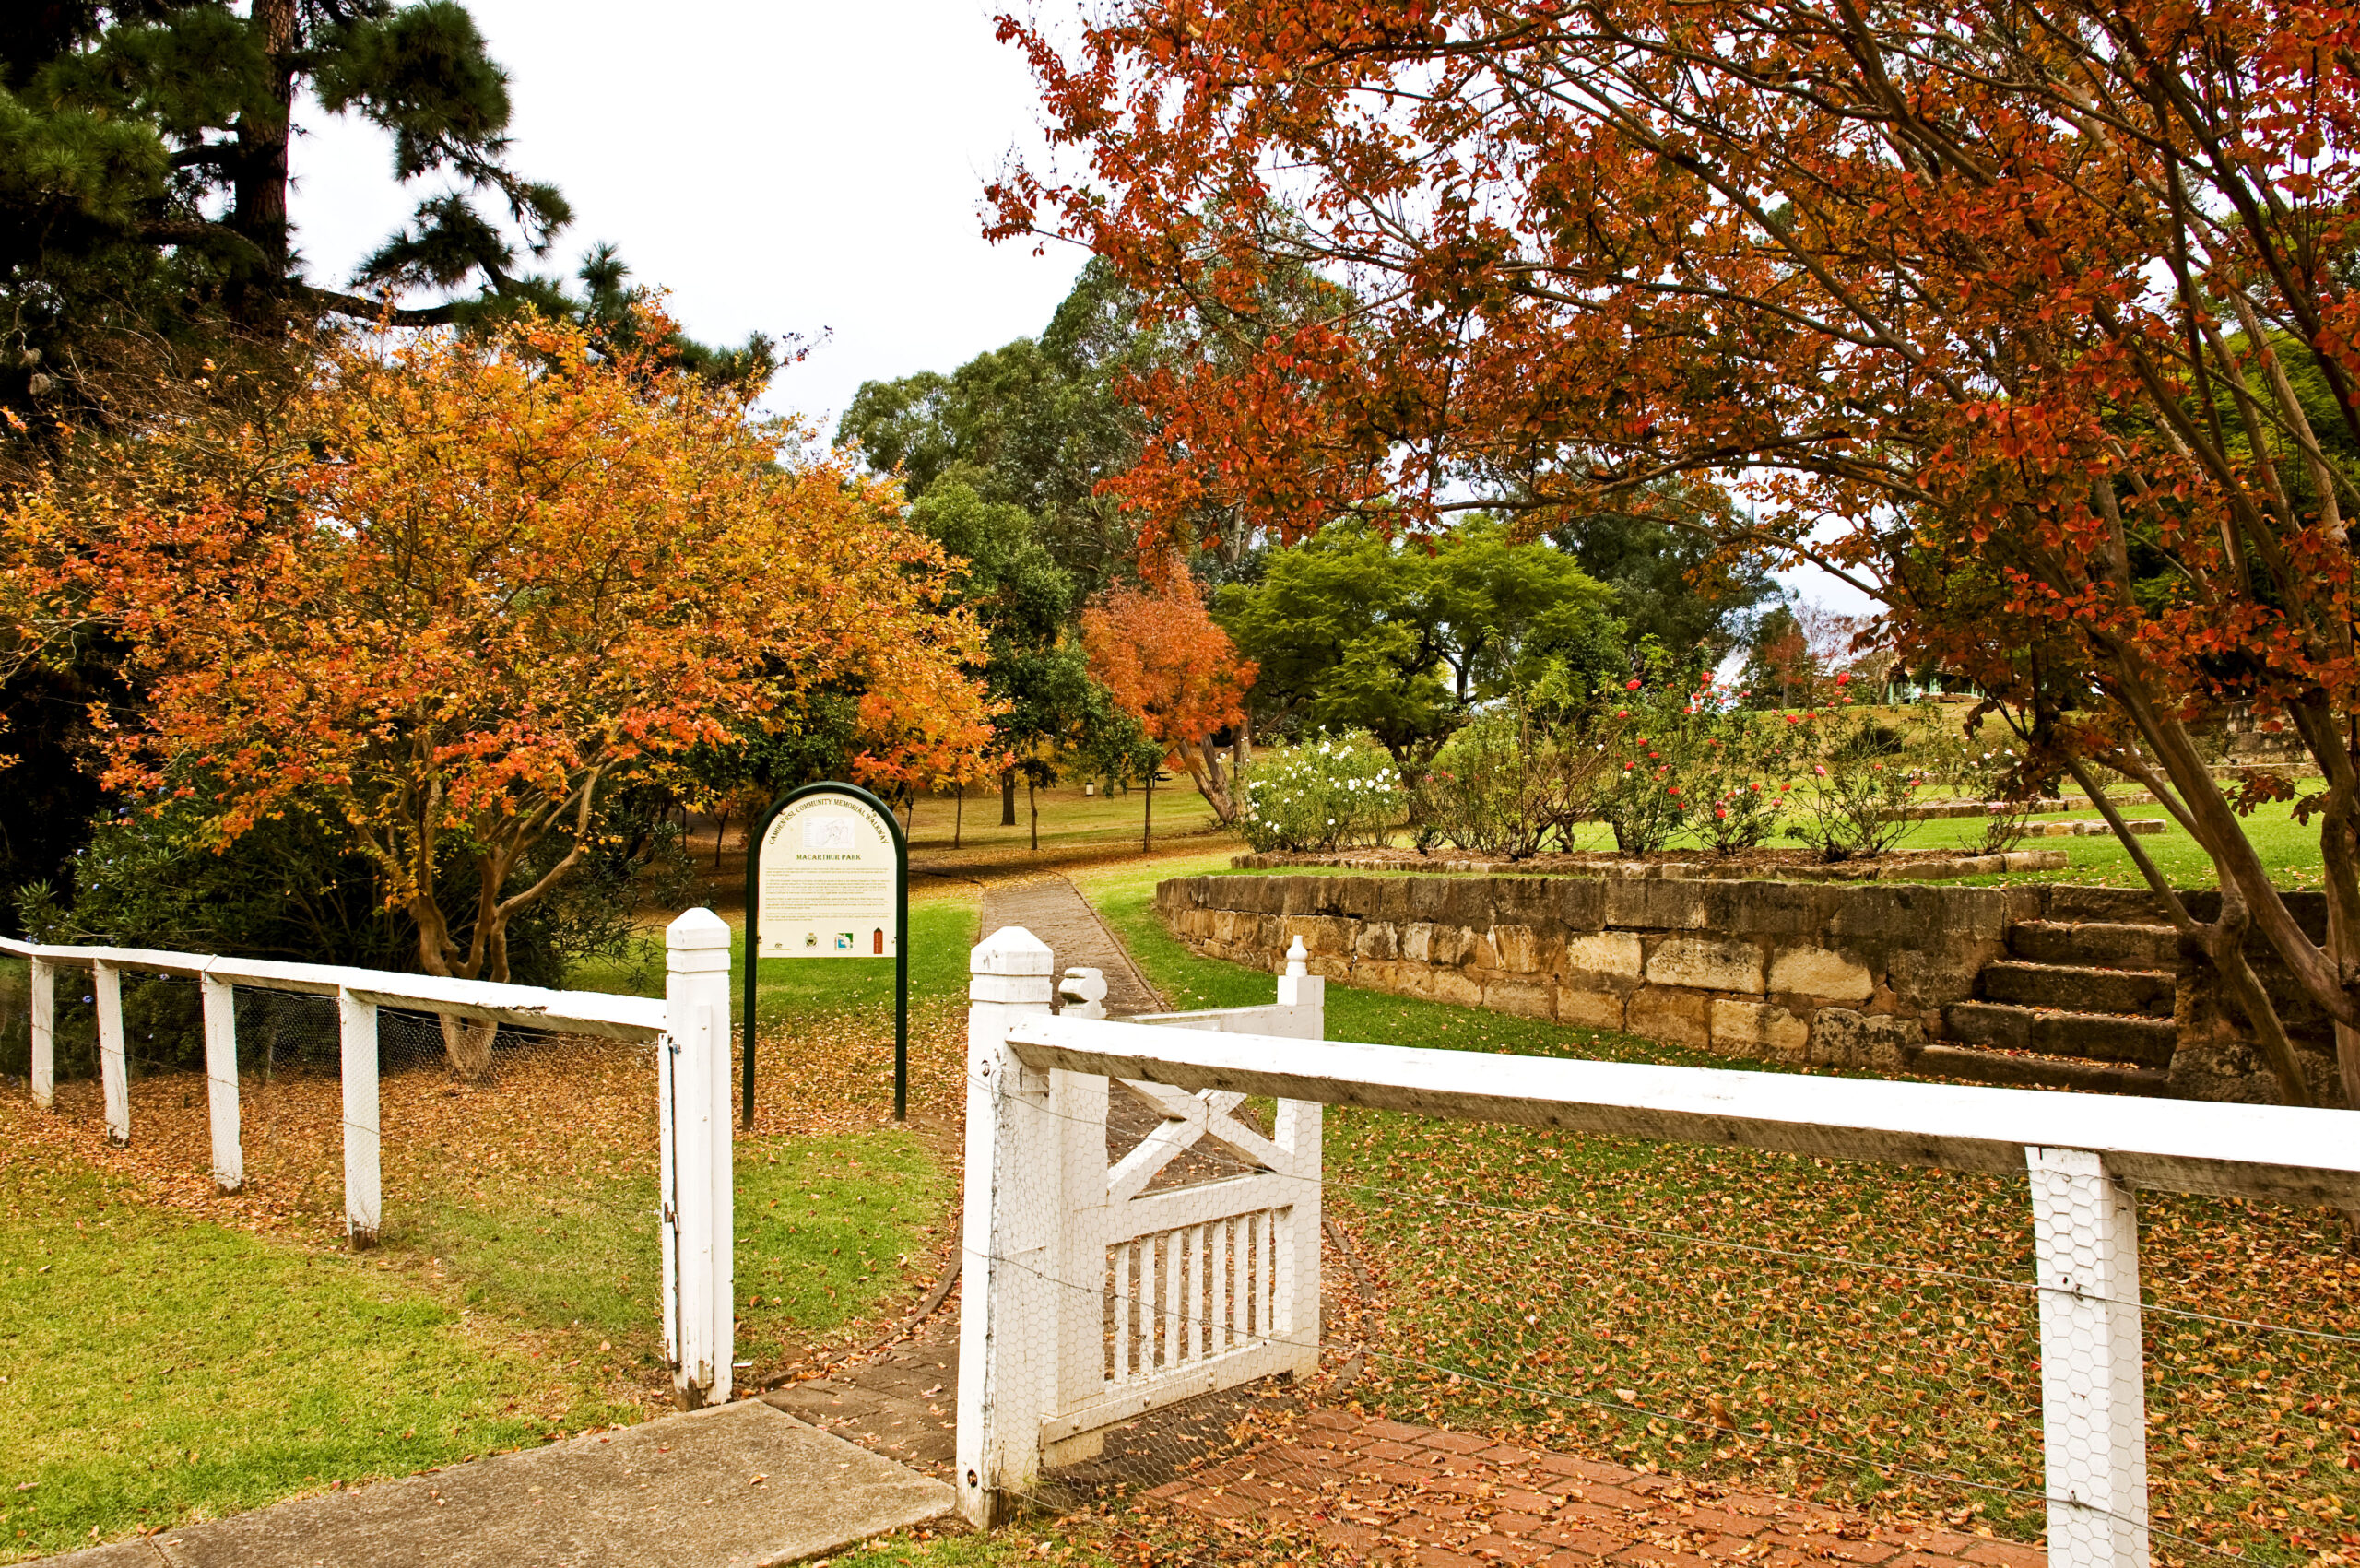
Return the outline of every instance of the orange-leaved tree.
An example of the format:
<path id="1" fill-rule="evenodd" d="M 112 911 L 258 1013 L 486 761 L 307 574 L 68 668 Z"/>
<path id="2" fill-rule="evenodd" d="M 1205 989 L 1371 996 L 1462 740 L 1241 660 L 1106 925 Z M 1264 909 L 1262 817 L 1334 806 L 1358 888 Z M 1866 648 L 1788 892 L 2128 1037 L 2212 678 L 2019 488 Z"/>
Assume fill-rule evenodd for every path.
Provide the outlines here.
<path id="1" fill-rule="evenodd" d="M 999 234 L 1061 230 L 1157 301 L 1317 269 L 1361 302 L 1349 323 L 1272 320 L 1252 354 L 1147 385 L 1154 433 L 1118 490 L 1159 531 L 1224 508 L 1290 537 L 1356 511 L 1426 530 L 1481 511 L 1545 531 L 1682 476 L 1715 476 L 1749 493 L 1741 541 L 1817 561 L 1883 600 L 1894 652 L 1972 678 L 2057 770 L 2096 791 L 2110 772 L 2147 789 L 2210 858 L 2219 892 L 2178 890 L 2118 818 L 2116 831 L 2195 961 L 2214 965 L 2289 1101 L 2360 1102 L 2360 619 L 2350 522 L 2360 490 L 2360 12 L 2318 0 L 1894 0 L 1855 5 L 1432 0 L 1374 8 L 1355 0 L 1119 0 L 1068 41 L 1009 16 L 1080 176 L 1018 168 L 995 187 Z M 2324 919 L 2291 900 L 2238 819 L 2275 796 L 2319 830 Z M 2319 780 L 2268 770 L 2241 785 L 2216 778 L 2205 737 L 2244 711 L 2287 734 Z M 2283 971 L 2283 994 L 2334 1025 L 2336 1054 L 2295 1049 L 2252 959 Z M 1285 204 L 1290 222 L 1234 221 Z"/>
<path id="2" fill-rule="evenodd" d="M 109 781 L 138 798 L 195 797 L 223 843 L 271 814 L 311 810 L 352 837 L 416 925 L 420 966 L 436 975 L 505 980 L 510 921 L 557 886 L 598 839 L 603 804 L 624 779 L 655 777 L 694 793 L 687 755 L 796 720 L 808 694 L 858 690 L 865 765 L 883 776 L 985 737 L 983 693 L 963 669 L 981 656 L 977 627 L 941 603 L 949 580 L 940 550 L 903 521 L 898 489 L 754 417 L 754 384 L 714 385 L 654 350 L 611 348 L 568 325 L 532 319 L 479 339 L 371 334 L 333 344 L 280 422 L 247 421 L 194 461 L 180 430 L 161 428 L 125 446 L 118 485 L 37 484 L 6 515 L 6 560 L 19 591 L 53 607 L 56 624 L 103 629 L 126 642 L 146 719 L 114 736 Z M 478 1078 L 489 1065 L 490 1032 L 445 1020 L 446 1051 L 461 1075 Z"/>
<path id="3" fill-rule="evenodd" d="M 1248 760 L 1244 697 L 1257 673 L 1254 662 L 1242 659 L 1230 637 L 1211 619 L 1192 578 L 1180 567 L 1168 572 L 1158 588 L 1117 587 L 1081 614 L 1082 635 L 1092 675 L 1155 744 L 1186 771 L 1221 823 L 1233 823 L 1242 813 L 1242 772 Z M 1148 808 L 1151 812 L 1152 778 L 1150 774 Z"/>

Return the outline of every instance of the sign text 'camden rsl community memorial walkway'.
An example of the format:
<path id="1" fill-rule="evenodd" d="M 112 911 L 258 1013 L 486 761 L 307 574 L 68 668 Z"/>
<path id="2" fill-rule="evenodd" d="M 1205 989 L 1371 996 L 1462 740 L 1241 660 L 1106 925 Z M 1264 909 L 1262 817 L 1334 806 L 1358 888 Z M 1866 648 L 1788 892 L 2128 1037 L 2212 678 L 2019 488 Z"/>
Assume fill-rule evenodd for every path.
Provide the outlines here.
<path id="1" fill-rule="evenodd" d="M 796 788 L 773 806 L 749 834 L 747 882 L 743 1117 L 750 1126 L 755 1109 L 757 969 L 763 959 L 891 958 L 896 966 L 895 1116 L 906 1117 L 907 959 L 907 852 L 899 824 L 885 803 L 863 788 L 824 782 Z"/>

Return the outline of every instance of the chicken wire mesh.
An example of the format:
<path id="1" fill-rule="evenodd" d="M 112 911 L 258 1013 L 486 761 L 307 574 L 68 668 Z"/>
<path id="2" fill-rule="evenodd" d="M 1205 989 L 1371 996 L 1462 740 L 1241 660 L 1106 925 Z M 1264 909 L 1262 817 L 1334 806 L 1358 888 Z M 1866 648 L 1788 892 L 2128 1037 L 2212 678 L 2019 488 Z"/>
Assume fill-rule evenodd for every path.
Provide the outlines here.
<path id="1" fill-rule="evenodd" d="M 1320 1193 L 1321 1320 L 1316 1366 L 1175 1402 L 1045 1454 L 1023 1501 L 1044 1510 L 1091 1506 L 1172 1558 L 1407 1562 L 1445 1552 L 1521 1562 L 1559 1551 L 1682 1565 L 1786 1551 L 1875 1562 L 1904 1554 L 1996 1563 L 2043 1542 L 2049 1489 L 2043 1451 L 2040 1310 L 2028 1183 L 2016 1179 L 1618 1140 L 1375 1112 L 1329 1111 Z M 2360 1274 L 2332 1214 L 2149 1193 L 2141 1214 L 2151 1549 L 2155 1561 L 2336 1564 L 2353 1560 L 2360 1481 Z M 1170 1180 L 1204 1188 L 1210 1219 L 1116 1244 L 1095 1287 L 1039 1268 L 1037 1343 L 1069 1313 L 1099 1326 L 1096 1344 L 1060 1343 L 1059 1409 L 1160 1375 L 1197 1369 L 1288 1326 L 1267 1307 L 1288 1211 L 1283 1204 L 1228 1214 L 1215 1185 L 1268 1179 L 1267 1166 L 1199 1138 Z"/>

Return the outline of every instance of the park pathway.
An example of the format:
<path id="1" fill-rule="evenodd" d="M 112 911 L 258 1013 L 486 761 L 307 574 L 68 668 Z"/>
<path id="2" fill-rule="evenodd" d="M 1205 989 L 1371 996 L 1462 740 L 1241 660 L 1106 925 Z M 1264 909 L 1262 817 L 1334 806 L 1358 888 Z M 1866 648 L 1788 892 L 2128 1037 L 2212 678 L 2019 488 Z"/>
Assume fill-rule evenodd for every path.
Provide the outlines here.
<path id="1" fill-rule="evenodd" d="M 982 900 L 980 928 L 984 937 L 1009 925 L 1023 927 L 1052 948 L 1057 974 L 1071 967 L 1101 968 L 1108 984 L 1105 1008 L 1113 1016 L 1167 1010 L 1163 999 L 1139 971 L 1124 946 L 1075 886 L 1061 875 L 987 882 Z"/>
<path id="2" fill-rule="evenodd" d="M 951 1488 L 754 1399 L 352 1489 L 41 1561 L 33 1568 L 758 1568 L 804 1561 L 879 1534 L 945 1516 L 956 1503 Z"/>

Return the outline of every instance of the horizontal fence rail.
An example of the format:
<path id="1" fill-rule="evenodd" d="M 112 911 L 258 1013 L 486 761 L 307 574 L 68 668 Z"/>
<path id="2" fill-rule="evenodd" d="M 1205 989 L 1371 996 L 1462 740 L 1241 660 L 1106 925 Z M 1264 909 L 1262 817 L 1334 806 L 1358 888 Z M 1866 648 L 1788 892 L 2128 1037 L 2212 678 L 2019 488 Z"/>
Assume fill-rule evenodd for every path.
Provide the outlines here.
<path id="1" fill-rule="evenodd" d="M 1742 1147 L 1828 1158 L 2020 1175 L 2029 1146 L 2082 1149 L 2103 1155 L 2111 1173 L 2137 1186 L 2317 1206 L 2360 1207 L 2360 1121 L 2352 1111 L 2136 1099 L 2050 1091 L 1518 1056 L 1225 1033 L 1182 1035 L 1134 1022 L 1084 1020 L 1039 1013 L 1012 1022 L 1006 1039 L 1024 1067 L 1153 1080 L 1193 1091 L 1215 1090 L 1646 1139 Z"/>
<path id="2" fill-rule="evenodd" d="M 1011 1281 L 1005 1303 L 978 1291 L 966 1310 L 1026 1307 L 1059 1220 L 1024 1205 L 1060 1188 L 1056 1172 L 1026 1169 L 1061 1158 L 1052 1123 L 1119 1081 L 1150 1097 L 1167 1096 L 1174 1135 L 1250 1095 L 1305 1107 L 1345 1106 L 1636 1139 L 1752 1149 L 1815 1158 L 1949 1169 L 2027 1178 L 2034 1246 L 2045 1488 L 2051 1568 L 2145 1568 L 2150 1538 L 2137 1188 L 2360 1208 L 2360 1120 L 2347 1111 L 2153 1101 L 2045 1091 L 1429 1050 L 1304 1038 L 1272 1008 L 1118 1021 L 1032 1005 L 1022 982 L 1030 934 L 1009 930 L 976 949 L 970 1032 L 968 1264 Z M 981 1320 L 967 1327 L 961 1412 L 962 1508 L 980 1523 L 1002 1517 L 1079 1421 L 1049 1421 L 1038 1444 L 989 1403 L 1001 1387 L 1027 1397 L 1026 1340 Z M 1117 1378 L 1147 1355 L 1149 1315 L 1169 1315 L 1158 1259 L 1116 1254 L 1109 1295 L 1118 1315 L 1109 1348 Z M 1318 1156 L 1295 1161 L 1240 1146 L 1230 1185 L 1306 1188 L 1256 1193 L 1261 1207 L 1316 1204 Z M 1174 1256 L 1194 1275 L 1208 1256 L 1215 1282 L 1234 1278 L 1235 1241 L 1209 1228 Z M 1233 1292 L 1200 1324 L 1162 1325 L 1161 1343 L 1187 1354 L 1235 1310 Z M 1317 1250 L 1306 1256 L 1316 1330 Z M 1094 1338 L 1087 1347 L 1093 1379 L 1104 1364 Z"/>
<path id="3" fill-rule="evenodd" d="M 127 1146 L 134 1134 L 122 992 L 125 973 L 195 979 L 200 988 L 212 1175 L 224 1193 L 243 1185 L 235 993 L 238 987 L 333 998 L 336 1010 L 346 1230 L 356 1249 L 373 1244 L 384 1223 L 379 1008 L 390 1008 L 478 1022 L 655 1045 L 659 1098 L 661 1272 L 667 1344 L 679 1401 L 691 1408 L 729 1397 L 734 1335 L 728 926 L 708 909 L 685 913 L 667 929 L 667 996 L 661 998 L 562 990 L 337 966 L 108 946 L 32 943 L 0 937 L 0 954 L 30 962 L 30 1097 L 47 1110 L 56 1095 L 56 979 L 61 969 L 89 972 L 105 1129 L 110 1143 Z"/>

